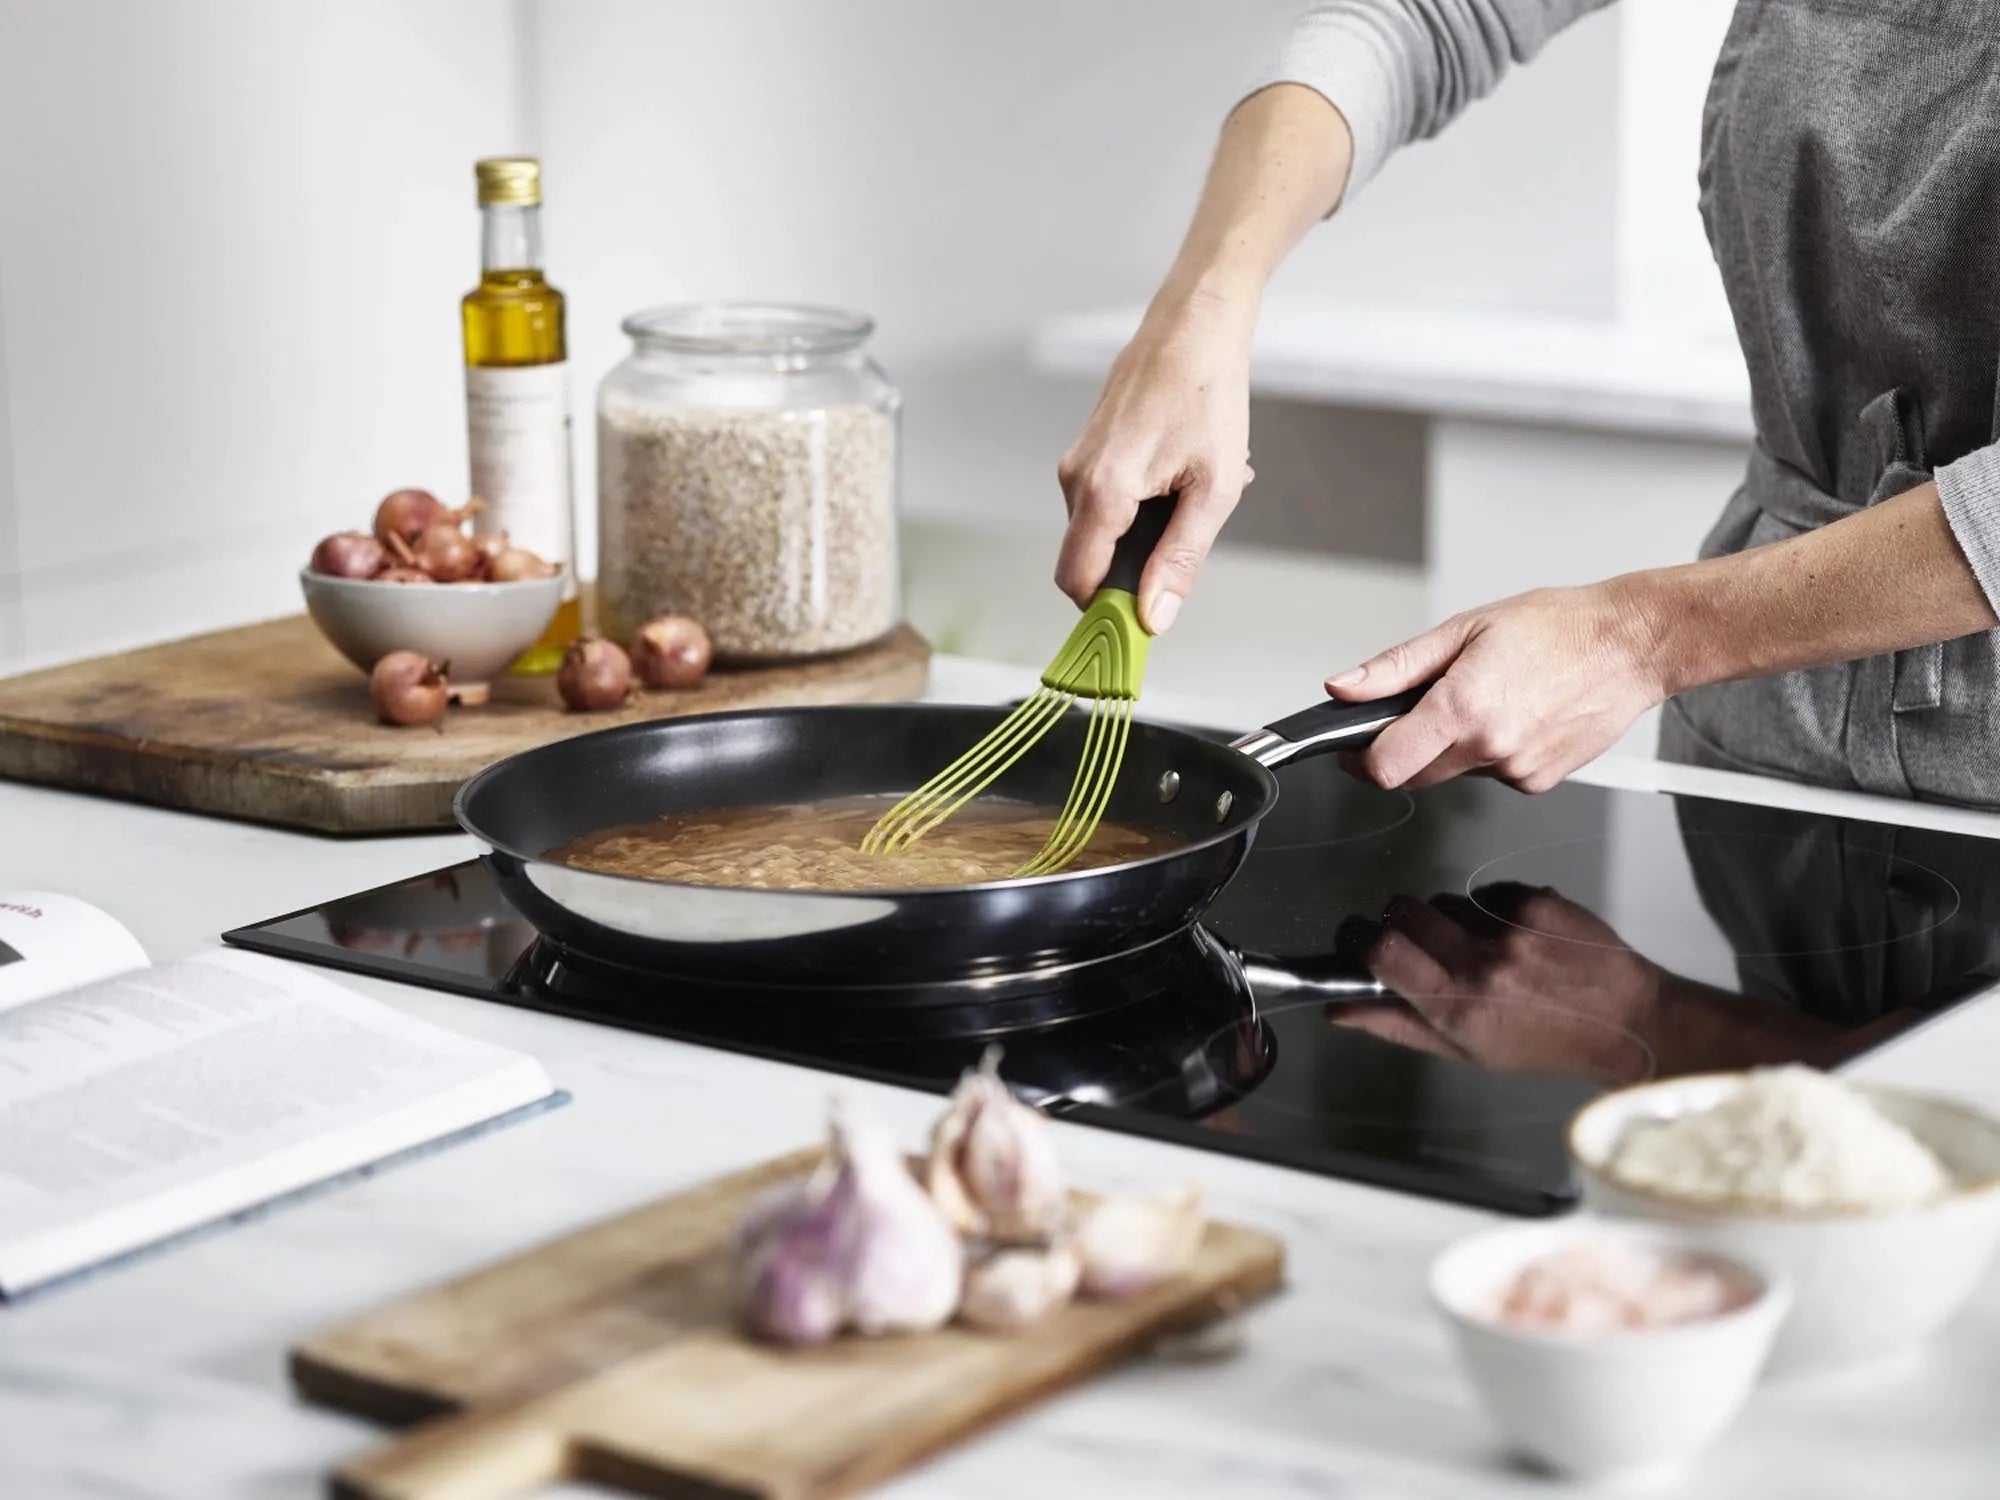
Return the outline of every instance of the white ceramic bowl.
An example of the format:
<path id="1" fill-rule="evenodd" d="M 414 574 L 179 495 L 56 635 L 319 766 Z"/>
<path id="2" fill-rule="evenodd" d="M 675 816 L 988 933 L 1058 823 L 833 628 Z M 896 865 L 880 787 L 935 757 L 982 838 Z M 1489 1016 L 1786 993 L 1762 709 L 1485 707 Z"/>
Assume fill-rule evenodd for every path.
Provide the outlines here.
<path id="1" fill-rule="evenodd" d="M 1940 1157 L 1956 1185 L 1951 1195 L 1932 1205 L 1877 1214 L 1838 1212 L 1779 1214 L 1742 1205 L 1710 1207 L 1618 1184 L 1603 1169 L 1623 1131 L 1637 1120 L 1667 1118 L 1711 1107 L 1742 1080 L 1739 1073 L 1667 1079 L 1607 1094 L 1579 1111 L 1568 1129 L 1568 1150 L 1587 1204 L 1604 1214 L 1674 1223 L 1695 1244 L 1774 1267 L 1787 1275 L 1793 1286 L 1793 1309 L 1780 1335 L 1768 1370 L 1774 1377 L 1859 1372 L 1905 1360 L 1962 1306 L 1983 1278 L 2000 1243 L 2000 1121 L 1947 1098 L 1868 1084 L 1854 1084 L 1880 1111 L 1903 1125 Z"/>
<path id="2" fill-rule="evenodd" d="M 405 584 L 333 577 L 302 569 L 300 579 L 308 612 L 328 641 L 365 673 L 391 651 L 409 649 L 449 663 L 452 685 L 462 690 L 485 686 L 540 637 L 561 604 L 565 576 L 504 583 Z"/>
<path id="3" fill-rule="evenodd" d="M 1604 1483 L 1635 1484 L 1671 1479 L 1711 1444 L 1737 1415 L 1757 1380 L 1790 1299 L 1784 1279 L 1738 1259 L 1693 1250 L 1674 1231 L 1577 1218 L 1482 1231 L 1452 1245 L 1432 1264 L 1431 1299 L 1455 1336 L 1461 1361 L 1489 1413 L 1522 1456 L 1568 1476 Z M 1659 1328 L 1592 1336 L 1524 1329 L 1496 1321 L 1495 1307 L 1505 1286 L 1528 1264 L 1581 1240 L 1627 1242 L 1669 1253 L 1702 1255 L 1751 1290 L 1747 1303 L 1720 1315 Z"/>

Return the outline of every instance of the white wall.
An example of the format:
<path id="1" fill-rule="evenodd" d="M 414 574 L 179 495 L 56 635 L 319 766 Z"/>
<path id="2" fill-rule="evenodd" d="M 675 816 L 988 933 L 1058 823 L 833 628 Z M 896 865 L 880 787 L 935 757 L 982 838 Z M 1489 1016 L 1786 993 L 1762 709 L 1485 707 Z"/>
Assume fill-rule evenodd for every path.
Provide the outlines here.
<path id="1" fill-rule="evenodd" d="M 463 490 L 464 438 L 455 300 L 478 275 L 471 160 L 515 147 L 515 8 L 505 0 L 320 0 L 272 5 L 261 0 L 0 0 L 0 308 L 0 651 L 15 659 L 67 655 L 297 608 L 296 570 L 319 533 L 364 522 L 380 493 L 405 481 Z"/>
<path id="2" fill-rule="evenodd" d="M 1300 246 L 1276 280 L 1276 289 L 1400 306 L 1464 306 L 1604 317 L 1614 312 L 1617 290 L 1615 255 L 1621 7 L 1588 16 L 1552 40 L 1531 65 L 1511 71 L 1491 96 L 1472 105 L 1437 138 L 1394 155 L 1376 180 Z"/>
<path id="3" fill-rule="evenodd" d="M 1143 298 L 1172 254 L 1220 119 L 1295 10 L 1296 0 L 1020 0 L 1002 7 L 907 0 L 285 0 L 0 0 L 0 351 L 0 661 L 73 653 L 293 608 L 292 568 L 316 534 L 361 520 L 378 493 L 401 482 L 462 486 L 463 432 L 454 302 L 477 270 L 469 161 L 497 150 L 540 149 L 547 160 L 551 273 L 571 294 L 578 407 L 622 349 L 618 318 L 653 301 L 719 296 L 818 297 L 875 311 L 881 357 L 908 394 L 907 495 L 918 514 L 973 516 L 1050 537 L 1060 522 L 1051 469 L 1095 397 L 1092 382 L 1042 379 L 1026 367 L 1025 330 L 1047 313 Z M 1437 142 L 1410 149 L 1281 273 L 1286 287 L 1392 303 L 1453 303 L 1606 315 L 1620 304 L 1619 235 L 1637 222 L 1617 190 L 1622 161 L 1651 151 L 1621 134 L 1619 13 L 1584 21 Z M 1416 435 L 1344 429 L 1311 409 L 1259 409 L 1260 507 L 1416 504 Z M 580 423 L 578 493 L 590 513 L 593 444 Z M 1314 527 L 1251 529 L 1277 545 L 1313 539 Z M 1391 554 L 1414 545 L 1411 525 L 1378 527 Z M 1626 0 L 1657 17 L 1683 0 Z"/>
<path id="4" fill-rule="evenodd" d="M 1714 64 L 1736 0 L 1626 0 L 1622 8 L 1623 45 L 1620 49 L 1617 220 L 1619 282 L 1616 309 L 1622 321 L 1672 331 L 1693 341 L 1735 343 L 1734 327 L 1699 218 L 1697 175 L 1703 108 Z"/>
<path id="5" fill-rule="evenodd" d="M 1297 7 L 1293 0 L 1022 0 L 1003 6 L 864 0 L 706 5 L 639 0 L 531 0 L 554 276 L 573 296 L 575 366 L 586 383 L 621 355 L 620 316 L 650 302 L 717 296 L 797 297 L 852 304 L 878 315 L 880 357 L 907 392 L 907 491 L 912 509 L 1052 530 L 1061 514 L 1051 473 L 1096 395 L 1088 382 L 1052 382 L 1027 370 L 1025 330 L 1047 314 L 1145 297 L 1172 255 L 1221 119 Z M 1583 24 L 1443 141 L 1413 150 L 1298 257 L 1285 279 L 1390 301 L 1432 299 L 1600 313 L 1614 302 L 1615 25 L 1604 17 Z M 579 449 L 584 494 L 592 492 L 588 436 Z"/>
<path id="6" fill-rule="evenodd" d="M 5 295 L 4 258 L 0 258 L 0 671 L 22 658 L 23 623 L 20 596 L 20 572 L 17 534 L 18 524 L 13 485 L 11 410 L 5 354 Z"/>

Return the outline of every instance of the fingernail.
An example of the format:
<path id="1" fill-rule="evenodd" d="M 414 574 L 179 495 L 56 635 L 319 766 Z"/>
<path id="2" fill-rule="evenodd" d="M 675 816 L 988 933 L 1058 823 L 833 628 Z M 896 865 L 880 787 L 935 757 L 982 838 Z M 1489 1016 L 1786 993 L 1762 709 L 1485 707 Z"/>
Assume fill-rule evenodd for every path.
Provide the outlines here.
<path id="1" fill-rule="evenodd" d="M 1342 688 L 1354 686 L 1364 680 L 1367 670 L 1365 666 L 1358 666 L 1329 679 L 1326 685 L 1330 688 Z"/>
<path id="2" fill-rule="evenodd" d="M 1146 624 L 1153 635 L 1164 634 L 1171 626 L 1176 618 L 1183 601 L 1180 595 L 1171 591 L 1162 591 L 1155 594 L 1146 611 Z"/>

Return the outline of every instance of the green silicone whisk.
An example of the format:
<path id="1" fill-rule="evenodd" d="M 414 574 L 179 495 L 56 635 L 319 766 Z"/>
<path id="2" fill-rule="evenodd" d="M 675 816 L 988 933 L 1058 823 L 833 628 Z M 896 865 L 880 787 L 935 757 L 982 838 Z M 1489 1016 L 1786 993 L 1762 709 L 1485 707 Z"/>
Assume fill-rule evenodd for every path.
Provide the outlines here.
<path id="1" fill-rule="evenodd" d="M 1145 564 L 1163 535 L 1175 509 L 1175 496 L 1142 502 L 1131 526 L 1119 540 L 1105 580 L 1040 680 L 1042 685 L 961 756 L 886 812 L 862 840 L 863 852 L 886 855 L 901 853 L 962 808 L 1032 750 L 1079 699 L 1089 700 L 1090 712 L 1081 758 L 1066 800 L 1041 851 L 1015 873 L 1020 876 L 1050 875 L 1063 869 L 1090 843 L 1117 781 L 1151 640 L 1139 620 L 1136 596 Z"/>

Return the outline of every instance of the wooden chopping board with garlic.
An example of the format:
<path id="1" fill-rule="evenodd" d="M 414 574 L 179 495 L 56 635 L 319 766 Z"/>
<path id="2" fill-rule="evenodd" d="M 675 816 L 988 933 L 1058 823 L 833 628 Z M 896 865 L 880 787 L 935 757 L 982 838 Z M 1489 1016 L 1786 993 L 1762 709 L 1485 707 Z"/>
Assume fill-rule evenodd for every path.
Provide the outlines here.
<path id="1" fill-rule="evenodd" d="M 714 1492 L 773 1500 L 817 1500 L 856 1493 L 1090 1373 L 1232 1312 L 1283 1283 L 1283 1245 L 1267 1234 L 1204 1219 L 1194 1188 L 1150 1198 L 1101 1198 L 1065 1187 L 1049 1123 L 1011 1098 L 990 1059 L 961 1083 L 936 1125 L 927 1158 L 908 1161 L 879 1122 L 837 1102 L 826 1148 L 797 1153 L 694 1188 L 377 1311 L 294 1350 L 292 1378 L 307 1397 L 396 1423 L 424 1422 L 400 1440 L 345 1465 L 335 1493 L 361 1500 L 462 1500 L 519 1493 L 564 1478 L 585 1478 L 642 1493 Z"/>

